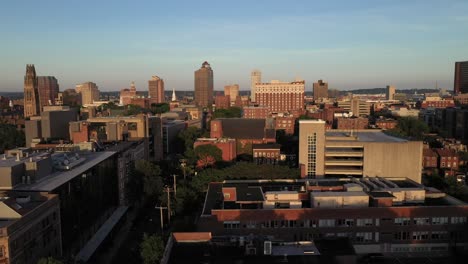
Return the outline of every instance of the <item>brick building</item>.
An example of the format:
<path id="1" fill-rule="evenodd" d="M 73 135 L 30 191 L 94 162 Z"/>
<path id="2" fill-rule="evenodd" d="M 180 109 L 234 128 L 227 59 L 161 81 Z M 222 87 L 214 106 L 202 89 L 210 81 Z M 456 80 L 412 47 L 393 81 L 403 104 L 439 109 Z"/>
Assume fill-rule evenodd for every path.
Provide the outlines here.
<path id="1" fill-rule="evenodd" d="M 237 148 L 236 149 L 237 155 L 242 154 L 252 155 L 252 144 L 275 143 L 276 141 L 276 135 L 273 123 L 266 119 L 255 119 L 233 118 L 219 118 L 211 121 L 210 138 L 222 138 L 224 137 L 236 139 Z"/>
<path id="2" fill-rule="evenodd" d="M 229 162 L 234 160 L 237 158 L 236 145 L 236 141 L 235 139 L 225 138 L 198 138 L 194 143 L 194 148 L 201 145 L 207 145 L 207 144 L 215 146 L 222 150 L 222 157 L 223 161 L 227 161 Z"/>
<path id="3" fill-rule="evenodd" d="M 275 130 L 284 130 L 286 135 L 287 134 L 290 135 L 294 134 L 295 124 L 296 118 L 293 116 L 277 116 L 273 119 L 275 119 Z"/>
<path id="4" fill-rule="evenodd" d="M 337 118 L 336 119 L 336 128 L 339 129 L 349 130 L 356 129 L 367 129 L 369 125 L 369 123 L 368 118 L 353 118 L 339 117 Z"/>
<path id="5" fill-rule="evenodd" d="M 268 106 L 271 112 L 279 113 L 292 111 L 293 110 L 304 110 L 304 103 L 305 81 L 283 82 L 276 80 L 274 80 L 269 83 L 259 83 L 255 84 L 255 98 L 256 102 L 260 105 Z"/>
<path id="6" fill-rule="evenodd" d="M 231 103 L 230 102 L 230 96 L 228 95 L 216 95 L 215 98 L 215 105 L 216 109 L 227 109 L 229 108 Z"/>
<path id="7" fill-rule="evenodd" d="M 124 106 L 132 103 L 131 100 L 137 96 L 137 93 L 136 88 L 134 82 L 132 82 L 130 88 L 130 89 L 125 88 L 120 91 L 120 98 L 119 103 Z"/>
<path id="8" fill-rule="evenodd" d="M 269 107 L 265 106 L 253 105 L 254 106 L 249 106 L 243 107 L 243 118 L 254 119 L 264 119 L 268 117 L 270 112 L 270 111 Z"/>
<path id="9" fill-rule="evenodd" d="M 392 129 L 396 127 L 398 123 L 397 120 L 393 119 L 384 118 L 380 118 L 376 120 L 375 123 L 376 126 L 381 129 Z"/>
<path id="10" fill-rule="evenodd" d="M 437 152 L 438 158 L 438 165 L 440 169 L 442 169 L 457 170 L 459 166 L 459 159 L 458 155 L 455 151 L 448 149 L 435 149 L 436 154 Z"/>
<path id="11" fill-rule="evenodd" d="M 357 254 L 380 253 L 397 256 L 409 254 L 425 257 L 431 254 L 440 255 L 448 255 L 456 252 L 460 253 L 468 249 L 468 205 L 435 189 L 426 191 L 424 186 L 405 178 L 390 178 L 361 179 L 347 178 L 325 179 L 260 181 L 225 181 L 221 183 L 210 183 L 202 214 L 198 226 L 198 231 L 211 232 L 213 236 L 248 236 L 254 234 L 268 237 L 272 240 L 281 242 L 298 241 L 308 241 L 320 238 L 346 237 L 350 239 Z"/>
<path id="12" fill-rule="evenodd" d="M 438 154 L 433 150 L 429 148 L 425 148 L 424 150 L 423 148 L 423 166 L 425 169 L 436 168 L 438 167 Z"/>
<path id="13" fill-rule="evenodd" d="M 253 155 L 253 159 L 255 163 L 260 164 L 275 164 L 279 162 L 281 158 L 280 151 L 281 145 L 279 144 L 269 143 L 271 144 L 254 144 L 252 145 Z"/>

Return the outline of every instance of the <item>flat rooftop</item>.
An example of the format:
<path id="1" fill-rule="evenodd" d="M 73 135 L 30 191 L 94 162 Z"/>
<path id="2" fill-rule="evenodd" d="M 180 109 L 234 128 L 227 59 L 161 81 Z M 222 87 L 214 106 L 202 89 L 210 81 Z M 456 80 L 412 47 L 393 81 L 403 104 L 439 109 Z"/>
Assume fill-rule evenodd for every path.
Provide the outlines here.
<path id="1" fill-rule="evenodd" d="M 333 141 L 333 138 L 337 138 L 337 140 L 342 141 L 346 141 L 347 138 L 349 138 L 349 141 L 366 142 L 407 142 L 407 140 L 400 138 L 391 136 L 386 134 L 379 130 L 356 130 L 352 132 L 352 137 L 350 130 L 330 130 L 326 132 L 327 141 Z"/>
<path id="2" fill-rule="evenodd" d="M 82 163 L 74 167 L 70 170 L 64 171 L 57 171 L 31 184 L 22 184 L 15 186 L 14 190 L 21 191 L 41 191 L 50 192 L 60 186 L 64 184 L 74 178 L 80 175 L 101 162 L 107 159 L 117 153 L 110 151 L 106 151 L 102 152 L 86 152 L 80 153 L 81 157 L 85 157 L 87 159 Z"/>

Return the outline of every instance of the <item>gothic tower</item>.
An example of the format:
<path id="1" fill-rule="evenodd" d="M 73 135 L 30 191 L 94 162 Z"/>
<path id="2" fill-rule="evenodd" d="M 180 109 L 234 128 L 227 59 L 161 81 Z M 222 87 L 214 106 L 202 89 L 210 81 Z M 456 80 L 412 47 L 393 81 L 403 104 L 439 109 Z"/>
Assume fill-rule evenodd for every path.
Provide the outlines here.
<path id="1" fill-rule="evenodd" d="M 38 115 L 40 114 L 39 96 L 38 91 L 38 80 L 36 74 L 35 68 L 33 64 L 28 64 L 26 67 L 26 72 L 24 80 L 24 116 L 25 118 Z"/>

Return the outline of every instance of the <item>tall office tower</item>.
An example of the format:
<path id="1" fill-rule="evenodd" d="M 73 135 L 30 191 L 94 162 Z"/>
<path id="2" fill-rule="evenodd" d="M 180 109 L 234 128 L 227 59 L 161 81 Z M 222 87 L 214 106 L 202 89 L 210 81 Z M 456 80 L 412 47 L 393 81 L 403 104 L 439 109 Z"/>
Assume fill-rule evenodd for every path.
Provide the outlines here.
<path id="1" fill-rule="evenodd" d="M 81 93 L 81 102 L 83 105 L 88 104 L 93 104 L 94 101 L 99 101 L 100 95 L 100 90 L 99 92 L 98 87 L 95 83 L 91 82 L 87 82 L 82 84 L 76 85 L 75 91 Z"/>
<path id="2" fill-rule="evenodd" d="M 36 116 L 40 114 L 40 106 L 38 88 L 38 81 L 34 65 L 28 64 L 26 67 L 26 73 L 24 79 L 24 116 L 25 118 L 33 116 Z"/>
<path id="3" fill-rule="evenodd" d="M 205 107 L 211 107 L 213 103 L 213 71 L 211 68 L 209 62 L 205 61 L 199 70 L 195 71 L 195 79 L 194 83 L 195 89 L 195 102 L 198 106 Z"/>
<path id="4" fill-rule="evenodd" d="M 226 96 L 230 96 L 230 101 L 235 103 L 237 96 L 239 96 L 239 86 L 238 84 L 235 84 L 231 85 L 226 85 L 224 88 L 224 95 Z"/>
<path id="5" fill-rule="evenodd" d="M 38 81 L 38 89 L 39 95 L 40 109 L 42 113 L 42 107 L 51 105 L 55 104 L 55 99 L 57 98 L 59 90 L 59 85 L 57 79 L 53 76 L 41 76 L 37 77 Z"/>
<path id="6" fill-rule="evenodd" d="M 463 61 L 465 62 L 456 62 L 455 65 L 454 90 L 454 94 L 459 94 L 468 93 L 468 61 Z"/>
<path id="7" fill-rule="evenodd" d="M 304 103 L 305 81 L 283 82 L 276 80 L 272 80 L 271 83 L 257 83 L 255 86 L 256 99 L 256 103 L 263 106 L 268 106 L 271 112 L 279 113 L 295 111 L 304 109 Z"/>
<path id="8" fill-rule="evenodd" d="M 318 80 L 318 82 L 317 83 L 313 83 L 313 96 L 315 101 L 319 101 L 323 99 L 327 99 L 328 97 L 328 83 L 321 81 L 323 80 Z"/>
<path id="9" fill-rule="evenodd" d="M 395 90 L 396 92 L 395 86 L 387 85 L 386 88 L 386 100 L 395 100 Z"/>
<path id="10" fill-rule="evenodd" d="M 152 79 L 148 81 L 148 87 L 150 99 L 151 104 L 152 103 L 164 103 L 165 101 L 164 88 L 164 80 L 157 76 L 152 76 Z"/>
<path id="11" fill-rule="evenodd" d="M 256 85 L 257 83 L 261 83 L 261 71 L 257 70 L 253 70 L 251 73 L 251 100 L 252 102 L 256 102 Z"/>

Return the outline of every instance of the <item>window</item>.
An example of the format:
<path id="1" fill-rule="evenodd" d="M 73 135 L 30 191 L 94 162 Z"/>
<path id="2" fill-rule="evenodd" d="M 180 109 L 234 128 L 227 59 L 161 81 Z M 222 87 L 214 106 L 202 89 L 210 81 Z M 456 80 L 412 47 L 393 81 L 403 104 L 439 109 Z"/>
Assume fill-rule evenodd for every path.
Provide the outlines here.
<path id="1" fill-rule="evenodd" d="M 467 217 L 466 217 L 460 216 L 462 217 L 451 217 L 451 223 L 454 224 L 462 224 L 467 223 Z"/>
<path id="2" fill-rule="evenodd" d="M 432 224 L 434 225 L 438 225 L 447 224 L 448 222 L 448 217 L 433 217 L 432 220 Z"/>
<path id="3" fill-rule="evenodd" d="M 319 227 L 334 227 L 335 225 L 335 219 L 320 219 L 319 222 Z"/>
<path id="4" fill-rule="evenodd" d="M 413 240 L 425 240 L 429 238 L 429 232 L 425 231 L 419 231 L 417 232 L 413 232 Z"/>
<path id="5" fill-rule="evenodd" d="M 410 223 L 410 218 L 395 218 L 394 221 L 395 224 L 398 225 L 409 225 Z"/>
<path id="6" fill-rule="evenodd" d="M 435 239 L 435 240 L 439 239 L 443 239 L 447 238 L 447 234 L 449 234 L 445 231 L 433 231 L 431 234 L 431 239 Z"/>
<path id="7" fill-rule="evenodd" d="M 341 227 L 349 227 L 354 226 L 354 219 L 338 219 L 337 221 L 337 225 Z"/>
<path id="8" fill-rule="evenodd" d="M 356 227 L 357 226 L 372 226 L 373 224 L 373 219 L 357 219 Z"/>
<path id="9" fill-rule="evenodd" d="M 415 218 L 413 219 L 413 223 L 416 225 L 429 225 L 430 223 L 429 218 L 427 217 L 423 218 Z"/>
<path id="10" fill-rule="evenodd" d="M 410 237 L 409 232 L 405 232 L 407 231 L 403 232 L 396 232 L 394 235 L 394 239 L 397 240 L 408 240 Z"/>
<path id="11" fill-rule="evenodd" d="M 356 234 L 356 241 L 359 242 L 367 242 L 372 241 L 372 232 L 359 232 L 357 233 Z"/>
<path id="12" fill-rule="evenodd" d="M 224 221 L 224 228 L 227 229 L 239 229 L 240 227 L 240 222 L 238 221 Z"/>

